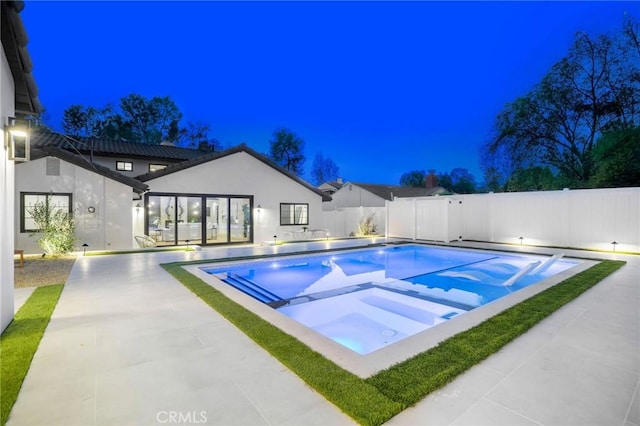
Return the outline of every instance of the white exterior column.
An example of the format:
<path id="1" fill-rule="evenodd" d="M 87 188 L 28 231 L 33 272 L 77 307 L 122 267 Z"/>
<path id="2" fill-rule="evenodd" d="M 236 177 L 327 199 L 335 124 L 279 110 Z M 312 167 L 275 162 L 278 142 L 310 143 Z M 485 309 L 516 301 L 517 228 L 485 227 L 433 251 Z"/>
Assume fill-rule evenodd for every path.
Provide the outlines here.
<path id="1" fill-rule="evenodd" d="M 8 151 L 6 145 L 5 133 L 4 128 L 7 122 L 7 117 L 14 116 L 15 102 L 15 88 L 13 80 L 4 50 L 0 49 L 1 54 L 0 75 L 0 134 L 2 138 L 0 153 L 0 332 L 4 330 L 12 320 L 14 315 L 14 266 L 13 262 L 14 244 L 14 163 L 8 159 Z"/>

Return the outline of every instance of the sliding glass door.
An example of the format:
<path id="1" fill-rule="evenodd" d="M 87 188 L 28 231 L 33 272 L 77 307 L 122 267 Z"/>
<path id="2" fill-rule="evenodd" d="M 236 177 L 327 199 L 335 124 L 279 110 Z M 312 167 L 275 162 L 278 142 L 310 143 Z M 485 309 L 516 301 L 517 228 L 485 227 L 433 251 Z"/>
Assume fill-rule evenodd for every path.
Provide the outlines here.
<path id="1" fill-rule="evenodd" d="M 253 198 L 249 196 L 222 196 L 185 194 L 181 195 L 161 194 L 146 194 L 147 223 L 146 227 L 148 235 L 155 240 L 157 245 L 217 244 L 251 242 L 253 238 L 252 221 L 252 210 Z"/>

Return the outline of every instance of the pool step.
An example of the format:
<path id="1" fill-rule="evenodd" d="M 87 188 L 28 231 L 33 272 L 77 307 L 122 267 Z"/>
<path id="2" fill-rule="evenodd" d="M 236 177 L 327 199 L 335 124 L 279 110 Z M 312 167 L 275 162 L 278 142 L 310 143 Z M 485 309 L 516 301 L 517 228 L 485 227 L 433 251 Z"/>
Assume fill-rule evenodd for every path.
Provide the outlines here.
<path id="1" fill-rule="evenodd" d="M 281 301 L 283 299 L 268 290 L 261 287 L 252 281 L 236 274 L 227 274 L 227 277 L 223 280 L 236 288 L 251 296 L 264 303 L 268 304 Z"/>

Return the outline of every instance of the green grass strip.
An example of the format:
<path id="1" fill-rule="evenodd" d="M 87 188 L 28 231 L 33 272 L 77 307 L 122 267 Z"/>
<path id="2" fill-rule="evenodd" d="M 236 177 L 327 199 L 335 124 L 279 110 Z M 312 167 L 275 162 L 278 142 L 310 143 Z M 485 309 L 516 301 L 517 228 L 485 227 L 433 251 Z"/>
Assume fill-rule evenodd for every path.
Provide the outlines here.
<path id="1" fill-rule="evenodd" d="M 297 340 L 226 297 L 203 281 L 184 270 L 181 266 L 199 262 L 183 262 L 161 265 L 205 302 L 220 313 L 344 412 L 360 423 L 367 425 L 380 425 L 407 407 L 415 404 L 427 395 L 450 382 L 459 375 L 496 352 L 539 322 L 623 266 L 626 262 L 605 260 L 522 302 L 502 312 L 474 327 L 442 342 L 437 346 L 414 357 L 382 371 L 367 379 L 362 379 L 343 369 Z"/>
<path id="2" fill-rule="evenodd" d="M 12 321 L 2 334 L 0 338 L 0 392 L 1 424 L 5 426 L 11 410 L 17 398 L 24 379 L 28 371 L 33 357 L 36 351 L 63 289 L 63 284 L 47 286 L 37 288 L 17 313 Z"/>
<path id="3" fill-rule="evenodd" d="M 226 318 L 316 390 L 361 424 L 370 425 L 379 425 L 405 408 L 402 404 L 392 401 L 362 379 L 338 366 L 299 341 L 228 298 L 198 278 L 181 268 L 180 264 L 164 264 L 164 268 L 200 298 Z"/>

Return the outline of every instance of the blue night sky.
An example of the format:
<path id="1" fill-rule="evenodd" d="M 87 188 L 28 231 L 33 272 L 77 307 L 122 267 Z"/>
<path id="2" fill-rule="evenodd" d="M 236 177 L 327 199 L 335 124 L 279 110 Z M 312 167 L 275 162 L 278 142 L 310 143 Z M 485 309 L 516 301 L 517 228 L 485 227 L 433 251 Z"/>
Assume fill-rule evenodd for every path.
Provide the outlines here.
<path id="1" fill-rule="evenodd" d="M 577 30 L 591 35 L 620 30 L 625 10 L 640 20 L 640 4 L 627 2 L 139 2 L 27 2 L 22 15 L 30 40 L 28 47 L 48 124 L 59 130 L 64 109 L 72 103 L 102 107 L 134 92 L 147 97 L 170 96 L 182 111 L 185 121 L 203 121 L 212 125 L 211 135 L 227 148 L 243 142 L 265 154 L 274 129 L 287 127 L 305 140 L 305 173 L 309 173 L 317 151 L 334 160 L 343 179 L 357 182 L 397 184 L 402 174 L 412 170 L 450 171 L 454 167 L 467 168 L 481 182 L 479 147 L 489 134 L 496 115 L 507 102 L 527 93 L 558 60 L 565 56 Z"/>

